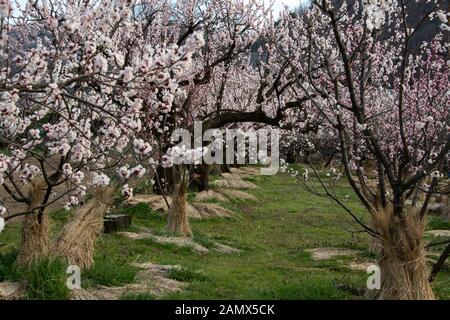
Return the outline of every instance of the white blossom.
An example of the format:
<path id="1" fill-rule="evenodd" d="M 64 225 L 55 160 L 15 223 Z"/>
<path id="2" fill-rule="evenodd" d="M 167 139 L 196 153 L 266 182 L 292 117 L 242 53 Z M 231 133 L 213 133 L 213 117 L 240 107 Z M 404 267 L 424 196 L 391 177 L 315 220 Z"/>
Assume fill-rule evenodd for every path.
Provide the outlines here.
<path id="1" fill-rule="evenodd" d="M 130 175 L 133 175 L 139 177 L 137 178 L 142 178 L 145 174 L 146 173 L 146 169 L 141 165 L 138 165 L 130 170 Z"/>
<path id="2" fill-rule="evenodd" d="M 435 171 L 431 173 L 431 177 L 434 178 L 440 178 L 444 175 L 439 172 L 439 171 Z"/>
<path id="3" fill-rule="evenodd" d="M 122 188 L 122 196 L 127 200 L 132 198 L 133 196 L 133 188 L 132 188 L 127 184 L 125 184 Z"/>
<path id="4" fill-rule="evenodd" d="M 128 166 L 124 166 L 118 169 L 118 174 L 120 178 L 125 179 L 129 178 L 131 174 L 131 172 L 128 168 Z"/>
<path id="5" fill-rule="evenodd" d="M 110 182 L 110 178 L 106 175 L 102 173 L 98 174 L 99 173 L 93 173 L 92 178 L 92 185 L 95 186 L 105 186 L 109 185 Z"/>
<path id="6" fill-rule="evenodd" d="M 149 154 L 152 150 L 152 148 L 150 144 L 141 139 L 136 139 L 133 144 L 134 150 L 135 153 L 141 155 L 145 155 Z"/>
<path id="7" fill-rule="evenodd" d="M 98 54 L 94 59 L 94 64 L 93 62 L 94 70 L 95 72 L 106 73 L 106 72 L 108 68 L 108 63 L 106 58 L 104 58 L 102 54 Z"/>
<path id="8" fill-rule="evenodd" d="M 443 11 L 440 10 L 436 12 L 437 17 L 439 18 L 442 23 L 447 23 L 447 14 Z"/>

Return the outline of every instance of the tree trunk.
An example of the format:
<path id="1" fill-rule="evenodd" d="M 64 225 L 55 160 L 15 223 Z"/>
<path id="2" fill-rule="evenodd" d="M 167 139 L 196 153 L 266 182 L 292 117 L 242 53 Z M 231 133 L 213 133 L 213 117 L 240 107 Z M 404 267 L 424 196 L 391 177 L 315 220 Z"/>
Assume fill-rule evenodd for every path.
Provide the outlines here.
<path id="1" fill-rule="evenodd" d="M 222 173 L 221 169 L 221 165 L 217 164 L 215 164 L 210 166 L 209 174 L 212 175 L 220 175 Z"/>
<path id="2" fill-rule="evenodd" d="M 417 211 L 410 212 L 402 217 L 394 216 L 392 209 L 379 212 L 374 218 L 374 226 L 380 235 L 381 251 L 381 256 L 378 262 L 381 272 L 381 288 L 377 295 L 377 299 L 390 300 L 431 300 L 435 298 L 429 280 L 430 271 L 426 259 L 423 239 L 424 229 L 424 224 L 420 218 Z"/>
<path id="3" fill-rule="evenodd" d="M 200 175 L 201 187 L 199 191 L 204 191 L 209 190 L 209 165 L 203 164 L 201 165 L 200 166 Z"/>
<path id="4" fill-rule="evenodd" d="M 432 271 L 430 277 L 430 281 L 431 283 L 442 268 L 444 266 L 445 262 L 450 255 L 450 245 L 449 243 L 442 253 L 439 258 L 435 265 L 433 266 Z"/>
<path id="5" fill-rule="evenodd" d="M 322 171 L 326 169 L 325 163 L 326 165 L 326 160 L 325 156 L 322 156 L 320 160 L 320 166 L 319 170 Z"/>
<path id="6" fill-rule="evenodd" d="M 227 164 L 222 164 L 221 167 L 221 172 L 224 173 L 231 173 L 230 168 L 231 167 Z"/>
<path id="7" fill-rule="evenodd" d="M 26 215 L 22 223 L 21 240 L 20 250 L 17 259 L 17 264 L 29 264 L 38 259 L 46 256 L 49 254 L 50 242 L 50 225 L 48 217 L 44 210 L 40 211 L 36 210 L 35 212 Z M 30 203 L 28 210 L 41 206 L 44 199 L 47 186 L 44 180 L 37 180 L 32 183 L 29 196 Z"/>
<path id="8" fill-rule="evenodd" d="M 172 201 L 170 209 L 168 213 L 167 228 L 168 231 L 175 234 L 188 237 L 192 236 L 192 232 L 189 223 L 187 215 L 186 196 L 186 182 L 181 182 L 175 186 L 172 198 Z"/>
<path id="9" fill-rule="evenodd" d="M 156 173 L 154 177 L 155 183 L 153 187 L 153 191 L 155 195 L 156 194 L 160 195 L 173 193 L 175 184 L 174 172 L 174 168 L 165 168 L 160 165 L 156 168 Z"/>
<path id="10" fill-rule="evenodd" d="M 212 166 L 206 164 L 202 164 L 197 167 L 196 166 L 196 171 L 192 174 L 194 178 L 191 180 L 189 186 L 193 188 L 196 188 L 198 192 L 209 190 L 209 175 L 210 169 Z"/>
<path id="11" fill-rule="evenodd" d="M 393 196 L 393 210 L 394 216 L 399 217 L 401 217 L 403 214 L 404 203 L 403 198 L 403 194 L 401 190 L 400 189 L 399 185 L 395 185 L 397 186 L 392 186 Z"/>
<path id="12" fill-rule="evenodd" d="M 328 168 L 332 162 L 337 152 L 338 151 L 334 151 L 330 156 L 328 160 L 325 164 L 325 168 Z"/>

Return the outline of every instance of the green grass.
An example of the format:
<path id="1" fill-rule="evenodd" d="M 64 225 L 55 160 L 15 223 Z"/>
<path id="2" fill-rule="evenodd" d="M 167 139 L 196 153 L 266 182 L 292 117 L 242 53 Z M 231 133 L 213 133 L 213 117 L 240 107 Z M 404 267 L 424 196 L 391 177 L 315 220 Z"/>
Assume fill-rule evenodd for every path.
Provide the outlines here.
<path id="1" fill-rule="evenodd" d="M 428 220 L 427 229 L 430 230 L 450 230 L 450 221 L 441 216 L 430 216 Z"/>
<path id="2" fill-rule="evenodd" d="M 17 266 L 15 263 L 18 252 L 15 250 L 9 250 L 0 253 L 0 281 L 23 281 L 26 291 L 26 299 L 35 300 L 63 300 L 69 298 L 70 292 L 66 285 L 67 277 L 66 271 L 68 265 L 60 259 L 54 258 L 47 258 L 36 261 L 29 266 Z"/>
<path id="3" fill-rule="evenodd" d="M 94 268 L 81 274 L 83 287 L 98 284 L 116 286 L 135 281 L 137 270 L 131 264 L 138 262 L 150 262 L 158 264 L 179 265 L 181 269 L 174 269 L 168 274 L 171 278 L 190 283 L 183 291 L 158 297 L 147 294 L 126 294 L 121 298 L 146 300 L 159 299 L 361 299 L 368 275 L 364 272 L 350 270 L 347 265 L 352 259 L 369 260 L 375 258 L 367 250 L 369 237 L 360 231 L 347 213 L 330 200 L 313 195 L 303 189 L 285 173 L 274 176 L 256 176 L 251 181 L 259 186 L 257 190 L 246 191 L 258 197 L 258 201 L 233 201 L 220 204 L 237 213 L 232 217 L 190 221 L 195 241 L 205 247 L 212 249 L 216 241 L 240 249 L 240 253 L 225 255 L 212 250 L 207 254 L 199 254 L 189 248 L 181 248 L 174 245 L 156 243 L 151 240 L 132 240 L 113 234 L 102 235 L 97 242 Z M 155 234 L 165 234 L 165 218 L 159 213 L 154 212 L 146 205 L 141 204 L 133 207 L 116 208 L 116 211 L 133 214 L 132 232 L 147 227 Z M 18 248 L 19 230 L 17 224 L 8 225 L 0 237 L 0 278 L 12 279 L 11 263 Z M 356 257 L 343 257 L 320 261 L 314 261 L 305 249 L 331 246 L 360 250 Z M 342 180 L 336 186 L 337 196 L 363 220 L 369 223 L 369 216 L 357 200 L 351 188 Z M 437 296 L 442 299 L 450 299 L 450 271 L 447 267 L 435 280 L 434 287 Z M 429 227 L 447 228 L 444 222 L 431 217 Z"/>
<path id="4" fill-rule="evenodd" d="M 63 300 L 69 298 L 70 292 L 66 284 L 67 278 L 66 269 L 67 271 L 67 264 L 60 259 L 46 258 L 37 261 L 26 267 L 20 267 L 17 272 L 17 277 L 26 283 L 26 298 L 32 300 Z"/>
<path id="5" fill-rule="evenodd" d="M 8 250 L 0 254 L 0 281 L 13 280 L 18 279 L 19 277 L 17 273 L 17 271 L 14 265 L 17 255 L 17 251 L 15 250 Z"/>
<path id="6" fill-rule="evenodd" d="M 179 268 L 175 268 L 170 270 L 168 276 L 173 279 L 180 281 L 188 282 L 197 281 L 203 281 L 207 279 L 204 274 L 200 272 L 191 270 L 185 268 L 177 269 Z"/>
<path id="7" fill-rule="evenodd" d="M 137 269 L 127 263 L 127 259 L 116 255 L 109 255 L 98 253 L 95 258 L 95 263 L 92 268 L 83 274 L 84 285 L 89 284 L 98 284 L 106 286 L 119 286 L 128 283 L 133 282 L 137 273 Z"/>

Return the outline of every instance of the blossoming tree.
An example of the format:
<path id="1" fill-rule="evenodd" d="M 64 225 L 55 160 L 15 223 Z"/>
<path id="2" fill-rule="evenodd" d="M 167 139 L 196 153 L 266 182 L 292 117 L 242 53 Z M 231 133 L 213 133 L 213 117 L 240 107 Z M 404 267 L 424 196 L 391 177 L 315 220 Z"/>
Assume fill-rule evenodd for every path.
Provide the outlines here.
<path id="1" fill-rule="evenodd" d="M 168 203 L 170 207 L 168 218 L 168 231 L 184 235 L 191 235 L 186 212 L 186 189 L 191 179 L 190 173 L 194 167 L 191 162 L 192 158 L 201 158 L 203 150 L 187 148 L 183 150 L 173 146 L 179 141 L 172 141 L 172 133 L 179 128 L 187 129 L 193 131 L 193 125 L 195 120 L 204 120 L 203 116 L 211 108 L 212 98 L 207 101 L 200 99 L 226 70 L 239 63 L 249 56 L 251 47 L 255 42 L 264 26 L 267 10 L 259 0 L 245 1 L 238 0 L 230 1 L 217 0 L 213 1 L 189 1 L 172 3 L 165 7 L 163 25 L 167 26 L 166 31 L 166 36 L 179 45 L 185 45 L 192 35 L 202 48 L 193 55 L 193 60 L 188 75 L 176 83 L 182 90 L 167 103 L 164 95 L 156 97 L 153 101 L 160 101 L 166 105 L 167 109 L 161 109 L 147 126 L 147 133 L 156 140 L 160 163 L 156 171 L 155 184 L 155 192 L 171 195 L 172 204 Z M 174 166 L 174 158 L 184 157 L 188 161 Z M 146 5 L 147 15 L 152 13 L 152 5 Z M 242 69 L 239 74 L 244 74 L 247 69 Z"/>
<path id="2" fill-rule="evenodd" d="M 444 32 L 448 27 L 446 9 L 440 1 L 423 1 L 420 19 L 412 21 L 406 17 L 412 4 L 401 1 L 363 1 L 360 8 L 356 2 L 350 10 L 345 1 L 339 7 L 326 0 L 313 1 L 313 7 L 297 18 L 285 14 L 283 23 L 290 24 L 283 41 L 279 42 L 279 53 L 283 54 L 298 79 L 298 88 L 311 98 L 312 105 L 335 131 L 339 139 L 339 145 L 345 176 L 360 200 L 367 208 L 372 216 L 372 226 L 363 225 L 364 229 L 378 239 L 380 246 L 381 289 L 377 297 L 392 299 L 422 299 L 434 297 L 428 279 L 429 271 L 425 260 L 423 234 L 424 220 L 430 197 L 436 190 L 450 146 L 449 131 L 449 104 L 450 100 L 449 83 L 448 43 L 442 33 L 437 33 L 415 51 L 411 49 L 411 44 L 419 30 L 431 20 L 438 19 Z M 376 188 L 368 186 L 369 175 L 364 168 L 364 161 L 369 158 L 375 162 Z M 408 206 L 407 202 L 418 190 L 424 193 L 424 201 L 417 208 Z M 324 185 L 326 194 L 342 204 L 333 192 Z M 299 59 L 291 58 L 293 52 Z"/>
<path id="3" fill-rule="evenodd" d="M 147 92 L 165 92 L 167 97 L 177 91 L 177 80 L 189 66 L 196 43 L 188 42 L 188 46 L 181 46 L 149 37 L 164 28 L 158 22 L 139 19 L 140 6 L 134 1 L 118 1 L 101 0 L 80 3 L 76 1 L 27 2 L 25 8 L 14 12 L 10 1 L 1 1 L 0 48 L 0 130 L 1 134 L 0 183 L 7 196 L 0 198 L 1 228 L 7 220 L 24 215 L 21 252 L 18 261 L 28 262 L 47 253 L 50 248 L 46 209 L 55 202 L 65 200 L 67 207 L 77 206 L 87 193 L 95 196 L 99 190 L 110 184 L 112 179 L 123 186 L 123 197 L 132 197 L 132 188 L 125 182 L 133 176 L 142 177 L 145 173 L 145 164 L 153 164 L 151 141 L 143 140 L 143 120 L 148 121 L 145 115 L 152 115 L 143 106 L 143 99 L 137 94 L 143 90 Z M 14 212 L 7 203 L 24 203 L 25 209 Z"/>

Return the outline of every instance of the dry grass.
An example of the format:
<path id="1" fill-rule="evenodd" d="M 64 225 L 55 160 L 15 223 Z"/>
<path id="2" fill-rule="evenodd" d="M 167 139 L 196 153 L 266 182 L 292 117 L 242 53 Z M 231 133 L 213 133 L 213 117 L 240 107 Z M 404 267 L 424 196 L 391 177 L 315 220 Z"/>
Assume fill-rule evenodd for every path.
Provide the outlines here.
<path id="1" fill-rule="evenodd" d="M 139 294 L 148 294 L 156 296 L 162 296 L 166 294 L 181 291 L 186 284 L 168 277 L 170 271 L 175 268 L 179 268 L 179 266 L 161 265 L 150 263 L 140 263 L 134 265 L 141 269 L 136 277 L 137 282 L 118 287 L 109 287 L 98 285 L 91 288 L 76 290 L 73 291 L 72 300 L 115 300 L 119 299 L 128 293 Z"/>
<path id="2" fill-rule="evenodd" d="M 435 237 L 450 237 L 450 230 L 429 230 L 431 231 L 427 231 L 426 234 L 429 234 Z"/>
<path id="3" fill-rule="evenodd" d="M 224 195 L 231 200 L 235 199 L 246 200 L 256 201 L 258 199 L 253 195 L 239 190 L 225 189 L 217 189 L 216 191 Z"/>
<path id="4" fill-rule="evenodd" d="M 211 185 L 220 188 L 240 189 L 245 190 L 252 189 L 256 189 L 257 187 L 256 185 L 250 182 L 242 180 L 240 176 L 236 174 L 224 173 L 221 174 L 222 178 L 223 179 L 219 179 L 212 182 Z"/>
<path id="5" fill-rule="evenodd" d="M 214 246 L 214 250 L 220 253 L 225 254 L 229 254 L 240 253 L 241 251 L 239 249 L 231 247 L 230 246 L 218 243 L 215 243 Z"/>
<path id="6" fill-rule="evenodd" d="M 94 247 L 95 241 L 103 229 L 103 219 L 110 205 L 108 202 L 113 196 L 114 192 L 113 188 L 108 187 L 106 188 L 100 188 L 96 190 L 92 199 L 75 211 L 71 219 L 62 229 L 53 245 L 53 253 L 58 256 L 66 258 L 70 264 L 76 265 L 82 268 L 91 268 L 94 262 Z"/>
<path id="7" fill-rule="evenodd" d="M 127 201 L 130 205 L 135 205 L 143 203 L 148 204 L 151 209 L 155 211 L 168 211 L 168 207 L 162 195 L 150 195 L 141 194 L 137 195 L 134 195 L 131 199 Z M 169 206 L 172 201 L 170 197 L 167 196 L 166 198 L 169 204 Z"/>
<path id="8" fill-rule="evenodd" d="M 127 202 L 131 205 L 134 205 L 142 203 L 148 204 L 150 208 L 154 211 L 158 211 L 166 213 L 169 211 L 168 207 L 164 198 L 162 195 L 136 195 Z M 201 218 L 200 213 L 190 204 L 186 202 L 186 213 L 189 218 Z M 166 199 L 170 206 L 172 206 L 172 197 L 166 195 Z"/>
<path id="9" fill-rule="evenodd" d="M 26 292 L 26 288 L 24 284 L 21 282 L 8 282 L 4 281 L 6 282 L 0 282 L 0 300 L 17 300 L 21 299 L 25 296 Z"/>
<path id="10" fill-rule="evenodd" d="M 204 202 L 212 200 L 215 200 L 224 202 L 228 202 L 229 200 L 221 193 L 215 190 L 206 190 L 208 191 L 203 191 L 197 194 L 194 200 L 196 202 Z"/>
<path id="11" fill-rule="evenodd" d="M 227 209 L 215 204 L 207 204 L 205 203 L 201 204 L 195 203 L 197 204 L 193 204 L 193 205 L 199 214 L 202 218 L 221 217 L 231 217 L 234 213 L 234 212 L 228 209 Z"/>
<path id="12" fill-rule="evenodd" d="M 316 248 L 312 249 L 307 249 L 306 251 L 310 253 L 311 253 L 313 261 L 314 260 L 319 260 L 317 261 L 330 259 L 334 257 L 345 256 L 349 256 L 354 255 L 358 253 L 358 251 L 350 249 L 340 248 Z"/>
<path id="13" fill-rule="evenodd" d="M 230 172 L 233 174 L 235 174 L 241 176 L 242 178 L 251 177 L 256 175 L 256 176 L 261 174 L 261 168 L 253 167 L 241 167 L 239 168 L 230 168 Z"/>
<path id="14" fill-rule="evenodd" d="M 210 251 L 201 245 L 195 242 L 191 238 L 185 237 L 171 237 L 159 236 L 155 235 L 148 231 L 144 231 L 139 233 L 127 232 L 119 232 L 118 234 L 127 238 L 134 240 L 147 239 L 151 239 L 157 243 L 166 244 L 171 244 L 175 245 L 179 247 L 188 247 L 195 251 L 199 253 L 207 253 Z"/>
<path id="15" fill-rule="evenodd" d="M 49 220 L 44 211 L 39 217 L 38 212 L 25 215 L 22 223 L 21 240 L 20 251 L 17 260 L 18 264 L 24 265 L 28 265 L 40 258 L 48 255 L 50 248 L 50 225 Z M 29 197 L 31 200 L 29 208 L 35 208 L 40 206 L 44 198 L 47 185 L 43 179 L 36 179 L 31 185 L 29 191 Z"/>
<path id="16" fill-rule="evenodd" d="M 375 263 L 376 262 L 364 261 L 354 261 L 349 263 L 348 267 L 353 270 L 366 272 L 370 266 L 374 265 Z"/>
<path id="17" fill-rule="evenodd" d="M 226 209 L 219 205 L 214 204 L 196 203 L 190 204 L 185 201 L 185 212 L 188 218 L 199 219 L 209 218 L 214 217 L 231 217 L 234 213 L 230 210 Z M 168 213 L 168 208 L 162 195 L 138 195 L 133 198 L 134 199 L 129 201 L 130 204 L 145 203 L 149 205 L 152 210 L 161 212 Z M 230 194 L 236 195 L 238 194 L 244 197 L 247 195 L 247 199 L 252 196 L 248 194 L 243 195 L 240 193 L 232 193 L 237 191 L 228 190 L 227 194 L 232 195 Z M 166 197 L 169 204 L 172 208 L 172 197 Z"/>
<path id="18" fill-rule="evenodd" d="M 194 200 L 196 202 L 204 202 L 208 201 L 213 200 L 224 202 L 234 201 L 239 200 L 248 200 L 255 201 L 258 199 L 254 195 L 238 190 L 222 188 L 212 190 L 204 191 L 197 194 Z"/>

